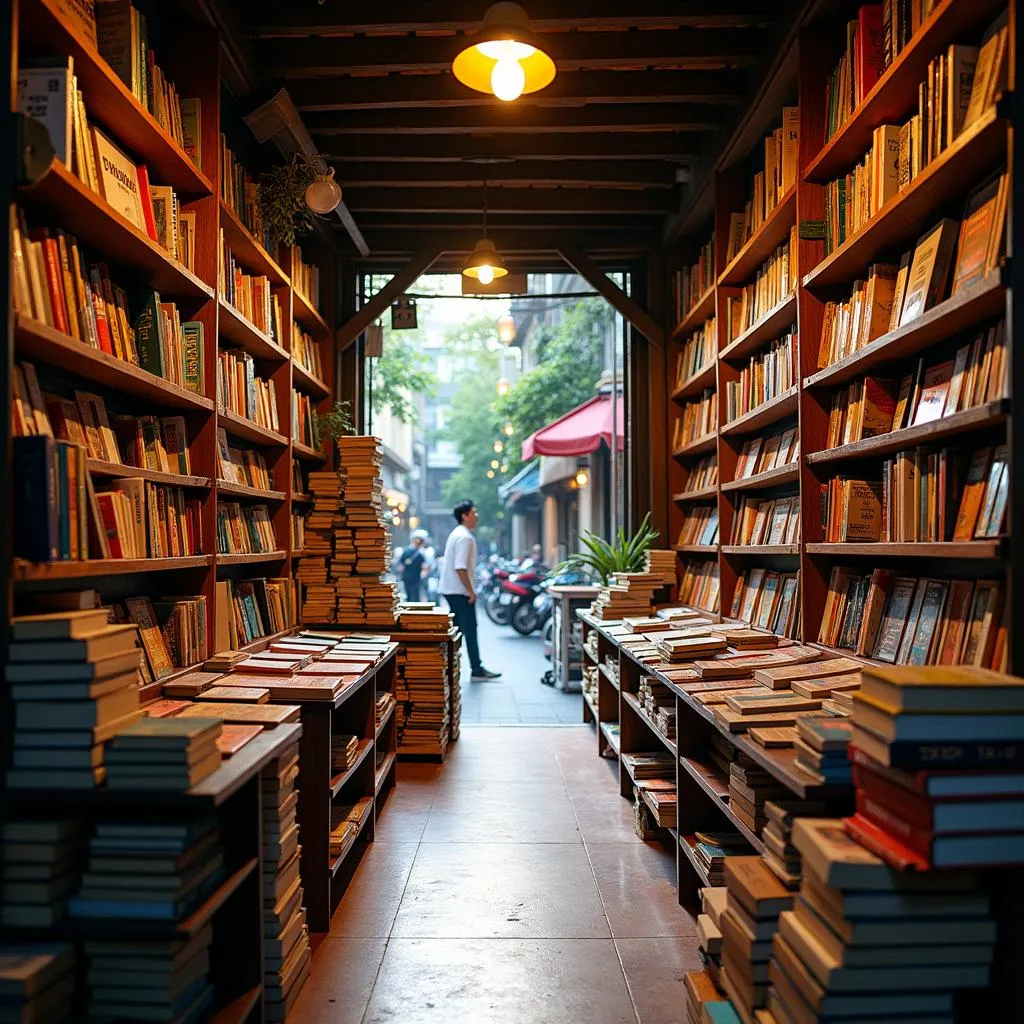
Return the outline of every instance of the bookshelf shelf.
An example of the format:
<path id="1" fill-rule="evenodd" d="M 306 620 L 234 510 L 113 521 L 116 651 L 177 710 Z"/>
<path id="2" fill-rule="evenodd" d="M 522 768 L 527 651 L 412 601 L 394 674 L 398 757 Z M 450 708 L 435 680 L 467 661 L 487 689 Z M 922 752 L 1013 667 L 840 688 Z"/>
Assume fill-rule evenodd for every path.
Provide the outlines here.
<path id="1" fill-rule="evenodd" d="M 94 476 L 111 477 L 131 477 L 144 479 L 154 483 L 165 484 L 190 489 L 202 490 L 209 489 L 214 481 L 209 477 L 184 475 L 112 463 L 94 459 L 87 459 L 87 467 Z"/>
<path id="2" fill-rule="evenodd" d="M 1010 401 L 1005 399 L 963 411 L 942 419 L 865 439 L 818 452 L 808 453 L 806 459 L 809 465 L 827 465 L 859 458 L 879 457 L 918 445 L 961 436 L 969 432 L 1005 426 L 1010 409 Z"/>
<path id="3" fill-rule="evenodd" d="M 330 870 L 331 878 L 335 876 L 361 836 L 368 822 L 373 816 L 373 804 L 372 799 L 360 817 L 357 828 L 351 836 L 338 856 L 331 861 Z"/>
<path id="4" fill-rule="evenodd" d="M 647 713 L 633 694 L 623 691 L 622 696 L 623 700 L 644 723 L 647 727 L 674 757 L 678 756 L 676 743 L 661 731 Z"/>
<path id="5" fill-rule="evenodd" d="M 94 119 L 123 146 L 148 165 L 153 182 L 170 185 L 179 191 L 194 195 L 212 195 L 215 186 L 202 172 L 118 77 L 89 41 L 60 13 L 61 3 L 57 0 L 27 0 L 23 3 L 19 24 L 24 41 L 47 52 L 69 54 L 74 58 L 74 70 L 85 99 L 90 120 Z"/>
<path id="6" fill-rule="evenodd" d="M 796 187 L 792 186 L 785 194 L 771 213 L 725 268 L 718 280 L 719 286 L 744 284 L 755 274 L 761 265 L 788 236 L 796 216 Z"/>
<path id="7" fill-rule="evenodd" d="M 716 367 L 713 360 L 707 366 L 703 367 L 680 384 L 670 395 L 673 400 L 678 401 L 701 392 L 706 389 L 715 385 L 716 377 Z"/>
<path id="8" fill-rule="evenodd" d="M 244 349 L 257 359 L 288 361 L 289 355 L 273 338 L 261 331 L 221 296 L 218 300 L 218 321 L 219 333 L 223 339 Z"/>
<path id="9" fill-rule="evenodd" d="M 720 351 L 718 359 L 728 361 L 747 357 L 765 344 L 773 340 L 784 332 L 786 328 L 796 322 L 797 314 L 796 292 L 794 291 Z"/>
<path id="10" fill-rule="evenodd" d="M 799 465 L 796 461 L 749 477 L 726 482 L 721 485 L 721 489 L 724 493 L 764 490 L 797 482 L 799 478 Z"/>
<path id="11" fill-rule="evenodd" d="M 697 301 L 676 326 L 672 333 L 673 340 L 679 340 L 684 338 L 702 325 L 715 312 L 715 303 L 716 289 L 713 284 Z"/>
<path id="12" fill-rule="evenodd" d="M 618 681 L 605 664 L 599 664 L 599 671 L 600 673 L 615 690 L 620 690 L 620 685 Z"/>
<path id="13" fill-rule="evenodd" d="M 246 266 L 248 272 L 267 277 L 274 285 L 290 285 L 289 279 L 283 270 L 262 245 L 252 234 L 229 205 L 221 198 L 220 203 L 220 226 L 224 234 L 224 239 L 235 257 Z"/>
<path id="14" fill-rule="evenodd" d="M 1006 293 L 999 271 L 987 275 L 986 279 L 962 294 L 944 300 L 910 323 L 884 335 L 838 362 L 804 379 L 804 389 L 838 386 L 885 363 L 915 355 L 976 325 L 999 316 L 1005 309 Z"/>
<path id="15" fill-rule="evenodd" d="M 679 835 L 679 842 L 682 853 L 689 862 L 696 873 L 702 886 L 707 887 L 711 886 L 711 880 L 706 870 L 697 857 L 695 849 L 696 845 L 696 840 L 694 836 L 690 835 Z"/>
<path id="16" fill-rule="evenodd" d="M 375 740 L 378 740 L 394 714 L 395 704 L 391 704 L 381 719 L 380 723 L 375 726 Z"/>
<path id="17" fill-rule="evenodd" d="M 301 492 L 291 492 L 291 501 L 294 503 L 313 503 L 314 499 L 312 494 Z"/>
<path id="18" fill-rule="evenodd" d="M 228 899 L 259 866 L 259 858 L 252 858 L 230 875 L 204 902 L 200 907 L 174 928 L 174 934 L 184 937 L 194 936 L 213 916 Z"/>
<path id="19" fill-rule="evenodd" d="M 322 340 L 330 336 L 331 329 L 320 313 L 304 295 L 297 289 L 292 287 L 293 301 L 293 317 L 308 330 Z"/>
<path id="20" fill-rule="evenodd" d="M 239 651 L 254 653 L 266 649 L 270 644 L 287 636 L 294 632 L 294 627 L 288 627 L 282 630 L 266 636 L 258 638 L 240 647 Z M 226 556 L 219 556 L 217 560 L 221 560 Z"/>
<path id="21" fill-rule="evenodd" d="M 807 543 L 806 548 L 808 554 L 847 557 L 894 557 L 996 560 L 1002 556 L 1003 540 L 996 539 L 964 542 L 928 542 L 826 543 Z"/>
<path id="22" fill-rule="evenodd" d="M 287 557 L 287 553 L 282 550 L 260 553 L 240 553 L 236 554 L 218 553 L 217 558 L 217 567 L 224 566 L 247 564 L 255 564 L 268 562 L 281 561 Z"/>
<path id="23" fill-rule="evenodd" d="M 232 1000 L 215 1013 L 211 1020 L 211 1024 L 243 1024 L 250 1019 L 250 1015 L 262 997 L 262 985 L 256 985 Z"/>
<path id="24" fill-rule="evenodd" d="M 803 278 L 803 286 L 811 290 L 850 281 L 865 271 L 869 264 L 885 254 L 898 259 L 900 248 L 910 248 L 922 233 L 939 220 L 941 205 L 957 198 L 963 199 L 976 184 L 1005 157 L 1007 135 L 1005 123 L 992 108 L 966 130 L 940 155 L 923 169 L 919 175 L 858 230 Z"/>
<path id="25" fill-rule="evenodd" d="M 796 556 L 800 554 L 800 544 L 783 544 L 781 545 L 722 545 L 721 550 L 724 555 L 735 556 L 763 556 L 767 555 L 778 556 Z"/>
<path id="26" fill-rule="evenodd" d="M 166 251 L 113 209 L 103 198 L 93 192 L 59 161 L 54 160 L 45 174 L 34 184 L 19 189 L 19 194 L 25 202 L 38 205 L 55 214 L 61 227 L 105 255 L 111 262 L 131 267 L 135 276 L 162 293 L 162 297 L 195 297 L 207 299 L 213 297 L 213 289 L 168 255 Z"/>
<path id="27" fill-rule="evenodd" d="M 191 556 L 162 558 L 59 561 L 44 563 L 30 563 L 16 558 L 13 573 L 14 579 L 18 581 L 31 581 L 57 579 L 92 578 L 104 576 L 138 574 L 152 572 L 163 572 L 176 570 L 208 568 L 214 559 L 209 555 Z"/>
<path id="28" fill-rule="evenodd" d="M 718 550 L 718 545 L 714 544 L 707 545 L 695 544 L 685 544 L 683 545 L 673 545 L 673 550 L 679 553 L 702 554 L 717 554 Z"/>
<path id="29" fill-rule="evenodd" d="M 322 463 L 326 461 L 326 457 L 319 451 L 294 439 L 292 442 L 293 454 L 300 459 L 310 461 Z"/>
<path id="30" fill-rule="evenodd" d="M 721 437 L 754 433 L 766 426 L 783 420 L 797 412 L 798 404 L 798 387 L 795 385 L 788 390 L 737 418 L 723 425 L 720 430 Z"/>
<path id="31" fill-rule="evenodd" d="M 694 440 L 674 450 L 672 453 L 674 458 L 686 458 L 712 451 L 717 447 L 717 433 L 712 432 Z"/>
<path id="32" fill-rule="evenodd" d="M 379 795 L 388 775 L 397 759 L 396 753 L 392 751 L 387 754 L 379 766 L 375 768 L 374 788 L 375 796 Z"/>
<path id="33" fill-rule="evenodd" d="M 598 720 L 598 709 L 596 704 L 590 697 L 586 691 L 583 691 L 583 698 L 586 704 L 589 708 L 593 716 L 592 721 L 596 723 Z"/>
<path id="34" fill-rule="evenodd" d="M 281 502 L 287 500 L 287 492 L 257 488 L 248 485 L 218 480 L 217 485 L 218 495 L 226 495 L 246 499 L 261 500 Z"/>
<path id="35" fill-rule="evenodd" d="M 287 447 L 288 439 L 280 433 L 259 425 L 220 406 L 218 410 L 218 425 L 222 425 L 228 434 L 262 445 L 281 447 Z"/>
<path id="36" fill-rule="evenodd" d="M 352 779 L 365 760 L 368 755 L 373 749 L 375 743 L 368 739 L 364 739 L 359 742 L 357 755 L 355 760 L 350 768 L 333 776 L 330 785 L 332 799 L 337 796 L 343 787 Z"/>
<path id="37" fill-rule="evenodd" d="M 758 853 L 763 853 L 764 846 L 760 838 L 734 813 L 729 804 L 729 783 L 720 777 L 713 768 L 698 759 L 690 757 L 682 757 L 679 761 L 683 769 L 716 804 L 730 823 Z"/>
<path id="38" fill-rule="evenodd" d="M 717 494 L 717 485 L 710 485 L 710 486 L 691 491 L 685 491 L 677 493 L 673 495 L 673 500 L 679 502 L 695 502 L 705 500 L 713 500 Z"/>
<path id="39" fill-rule="evenodd" d="M 617 722 L 600 722 L 599 725 L 601 734 L 609 746 L 618 754 L 620 750 L 620 742 L 619 738 L 609 731 L 608 726 Z"/>
<path id="40" fill-rule="evenodd" d="M 806 168 L 804 179 L 809 182 L 826 183 L 849 170 L 862 156 L 871 143 L 873 130 L 882 124 L 902 122 L 918 102 L 918 85 L 926 79 L 928 63 L 950 44 L 961 41 L 963 36 L 979 25 L 991 21 L 1005 4 L 998 0 L 965 3 L 961 0 L 941 0 L 847 120 L 827 142 Z"/>
<path id="41" fill-rule="evenodd" d="M 293 359 L 293 383 L 305 391 L 319 398 L 330 396 L 330 390 L 325 383 L 314 376 L 299 363 Z"/>
<path id="42" fill-rule="evenodd" d="M 214 404 L 210 399 L 175 385 L 141 368 L 75 339 L 47 325 L 21 314 L 15 314 L 15 346 L 20 356 L 38 359 L 127 394 L 156 403 L 165 408 L 175 409 L 212 411 Z"/>

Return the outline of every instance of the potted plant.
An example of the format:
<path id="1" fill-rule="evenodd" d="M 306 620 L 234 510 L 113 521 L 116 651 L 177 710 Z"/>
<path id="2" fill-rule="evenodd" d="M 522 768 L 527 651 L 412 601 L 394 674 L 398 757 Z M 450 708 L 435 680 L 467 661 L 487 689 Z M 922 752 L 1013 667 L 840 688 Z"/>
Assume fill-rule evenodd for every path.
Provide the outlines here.
<path id="1" fill-rule="evenodd" d="M 293 246 L 297 234 L 312 231 L 315 225 L 315 216 L 305 200 L 305 191 L 318 175 L 314 167 L 297 157 L 288 163 L 260 174 L 260 186 L 258 190 L 258 203 L 263 226 L 269 236 L 284 246 Z"/>
<path id="2" fill-rule="evenodd" d="M 635 532 L 628 538 L 621 526 L 614 540 L 610 542 L 588 530 L 584 530 L 580 535 L 580 540 L 585 550 L 570 555 L 553 570 L 553 574 L 571 571 L 581 571 L 589 573 L 603 584 L 607 584 L 615 572 L 638 572 L 643 570 L 646 553 L 659 534 L 650 525 L 651 513 L 648 512 Z"/>

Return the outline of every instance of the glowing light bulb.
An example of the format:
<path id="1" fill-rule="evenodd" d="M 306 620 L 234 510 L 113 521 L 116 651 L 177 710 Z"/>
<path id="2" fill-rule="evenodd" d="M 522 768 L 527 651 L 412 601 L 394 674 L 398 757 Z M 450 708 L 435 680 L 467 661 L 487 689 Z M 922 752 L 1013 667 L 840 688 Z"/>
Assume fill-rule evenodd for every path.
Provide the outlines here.
<path id="1" fill-rule="evenodd" d="M 491 88 L 496 97 L 506 102 L 515 100 L 521 95 L 526 83 L 526 77 L 525 72 L 518 60 L 514 57 L 506 54 L 496 62 L 491 73 Z"/>
<path id="2" fill-rule="evenodd" d="M 316 213 L 322 215 L 327 215 L 337 208 L 341 201 L 342 191 L 340 187 L 334 180 L 335 171 L 332 167 L 327 173 L 318 175 L 305 191 L 304 196 L 307 206 Z"/>
<path id="3" fill-rule="evenodd" d="M 507 422 L 504 427 L 504 431 L 505 435 L 511 437 L 514 432 L 514 426 L 511 422 Z"/>
<path id="4" fill-rule="evenodd" d="M 492 283 L 494 279 L 494 273 L 493 269 L 490 265 L 485 263 L 479 267 L 477 276 L 479 281 L 482 285 L 488 285 Z"/>
<path id="5" fill-rule="evenodd" d="M 497 382 L 496 386 L 497 394 L 500 396 L 505 396 L 509 392 L 511 385 L 509 380 L 505 378 L 500 378 Z"/>
<path id="6" fill-rule="evenodd" d="M 488 479 L 494 479 L 495 477 L 495 473 L 493 469 L 489 469 L 486 474 Z"/>
<path id="7" fill-rule="evenodd" d="M 498 440 L 493 443 L 493 450 L 497 453 L 502 453 L 504 449 L 504 445 L 502 441 Z"/>

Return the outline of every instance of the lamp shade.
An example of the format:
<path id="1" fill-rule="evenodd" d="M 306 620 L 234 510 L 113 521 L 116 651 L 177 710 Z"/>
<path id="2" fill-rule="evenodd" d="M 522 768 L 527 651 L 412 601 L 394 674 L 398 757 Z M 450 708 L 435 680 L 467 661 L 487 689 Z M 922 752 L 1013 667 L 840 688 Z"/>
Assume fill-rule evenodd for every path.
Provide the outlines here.
<path id="1" fill-rule="evenodd" d="M 476 244 L 473 252 L 463 265 L 462 274 L 480 281 L 484 284 L 489 284 L 492 280 L 508 275 L 508 270 L 491 240 L 486 238 L 481 238 Z"/>
<path id="2" fill-rule="evenodd" d="M 307 205 L 313 212 L 322 215 L 327 215 L 337 208 L 341 201 L 343 191 L 334 179 L 335 169 L 331 168 L 327 173 L 318 174 L 305 191 L 304 197 Z"/>
<path id="3" fill-rule="evenodd" d="M 455 58 L 452 65 L 453 74 L 463 84 L 476 91 L 497 96 L 504 100 L 513 100 L 522 94 L 535 92 L 548 86 L 556 74 L 555 61 L 542 49 L 539 38 L 531 30 L 527 13 L 518 3 L 500 2 L 491 6 L 485 14 L 482 29 Z"/>

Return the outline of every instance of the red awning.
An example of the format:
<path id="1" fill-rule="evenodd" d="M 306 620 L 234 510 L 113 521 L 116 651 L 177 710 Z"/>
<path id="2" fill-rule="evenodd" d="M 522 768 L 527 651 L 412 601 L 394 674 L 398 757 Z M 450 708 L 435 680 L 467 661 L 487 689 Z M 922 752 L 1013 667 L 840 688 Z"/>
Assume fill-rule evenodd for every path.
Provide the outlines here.
<path id="1" fill-rule="evenodd" d="M 611 448 L 613 436 L 613 404 L 611 395 L 601 395 L 589 400 L 531 435 L 523 442 L 522 457 L 525 462 L 537 455 L 554 456 L 572 456 L 588 454 L 597 450 L 603 440 Z M 622 450 L 624 446 L 623 433 L 623 402 L 620 397 L 615 403 L 616 419 L 614 432 L 617 436 L 617 447 Z"/>

